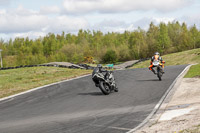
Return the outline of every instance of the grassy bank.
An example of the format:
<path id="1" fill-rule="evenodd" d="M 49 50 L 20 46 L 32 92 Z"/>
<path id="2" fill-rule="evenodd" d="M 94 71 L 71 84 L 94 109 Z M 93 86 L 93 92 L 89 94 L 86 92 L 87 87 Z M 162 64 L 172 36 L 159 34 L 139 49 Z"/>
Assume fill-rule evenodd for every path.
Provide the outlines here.
<path id="1" fill-rule="evenodd" d="M 166 65 L 165 63 L 166 66 L 173 65 L 191 64 L 200 63 L 200 48 L 196 49 L 180 52 L 166 55 L 162 56 L 163 60 L 166 61 Z M 149 66 L 150 60 L 148 60 L 137 64 L 132 67 L 133 68 L 144 68 Z"/>
<path id="2" fill-rule="evenodd" d="M 49 67 L 33 67 L 29 68 L 23 68 L 7 70 L 0 71 L 0 98 L 15 94 L 21 92 L 37 87 L 52 83 L 72 78 L 83 75 L 91 73 L 91 70 L 70 69 L 65 68 Z"/>
<path id="3" fill-rule="evenodd" d="M 195 65 L 191 66 L 190 70 L 188 72 L 184 77 L 187 78 L 191 78 L 196 77 L 200 78 L 200 64 Z"/>

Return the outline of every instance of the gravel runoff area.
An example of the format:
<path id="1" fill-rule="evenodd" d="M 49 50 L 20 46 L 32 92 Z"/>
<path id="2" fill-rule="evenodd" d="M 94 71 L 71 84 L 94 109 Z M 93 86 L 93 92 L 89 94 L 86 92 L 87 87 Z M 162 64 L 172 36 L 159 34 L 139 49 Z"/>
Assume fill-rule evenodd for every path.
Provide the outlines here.
<path id="1" fill-rule="evenodd" d="M 136 133 L 180 133 L 178 132 L 185 133 L 200 133 L 200 78 L 183 78 L 184 74 L 178 80 L 173 88 L 168 95 L 158 111 L 154 116 L 148 123 L 138 130 L 137 129 Z"/>

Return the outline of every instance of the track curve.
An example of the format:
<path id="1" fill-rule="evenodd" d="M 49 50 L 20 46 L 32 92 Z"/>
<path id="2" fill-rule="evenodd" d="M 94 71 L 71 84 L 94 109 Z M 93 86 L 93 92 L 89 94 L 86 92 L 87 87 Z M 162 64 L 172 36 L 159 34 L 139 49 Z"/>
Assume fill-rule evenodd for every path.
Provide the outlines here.
<path id="1" fill-rule="evenodd" d="M 172 66 L 166 67 L 164 76 L 162 81 L 159 81 L 156 76 L 146 68 L 115 71 L 114 73 L 119 89 L 119 93 L 113 93 L 107 96 L 103 95 L 98 88 L 97 89 L 89 76 L 69 81 L 43 88 L 39 90 L 5 100 L 0 102 L 0 133 L 36 133 L 40 132 L 45 133 L 114 133 L 124 133 L 132 129 L 140 124 L 151 112 L 177 76 L 183 71 L 186 65 L 181 65 L 179 66 Z"/>

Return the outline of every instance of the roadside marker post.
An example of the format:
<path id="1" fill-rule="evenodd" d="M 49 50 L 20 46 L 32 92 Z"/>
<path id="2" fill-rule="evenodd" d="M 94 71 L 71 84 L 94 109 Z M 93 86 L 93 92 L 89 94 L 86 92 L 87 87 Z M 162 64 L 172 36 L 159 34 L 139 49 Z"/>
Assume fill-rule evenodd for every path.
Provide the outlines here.
<path id="1" fill-rule="evenodd" d="M 4 50 L 0 49 L 0 53 L 1 63 L 1 68 L 3 68 L 2 57 L 1 52 Z"/>

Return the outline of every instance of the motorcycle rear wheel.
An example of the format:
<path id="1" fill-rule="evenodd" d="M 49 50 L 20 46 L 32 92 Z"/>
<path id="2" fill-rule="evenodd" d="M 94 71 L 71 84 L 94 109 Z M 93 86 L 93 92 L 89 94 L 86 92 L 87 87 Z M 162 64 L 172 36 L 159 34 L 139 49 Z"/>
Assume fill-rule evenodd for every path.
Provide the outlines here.
<path id="1" fill-rule="evenodd" d="M 103 94 L 105 95 L 109 95 L 111 91 L 108 85 L 102 81 L 101 81 L 99 85 L 101 85 L 99 87 Z"/>

